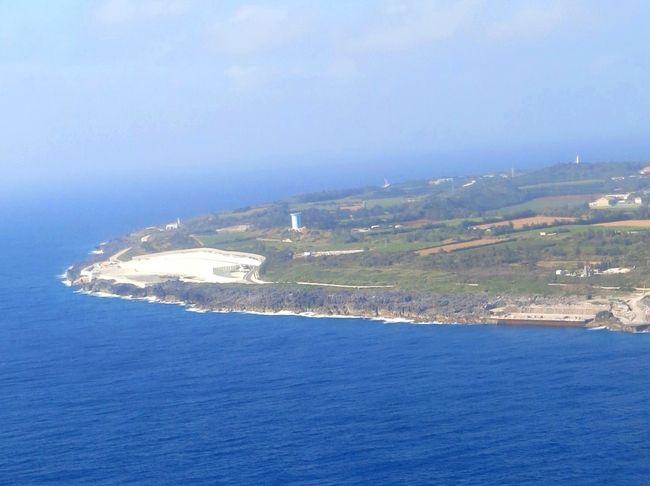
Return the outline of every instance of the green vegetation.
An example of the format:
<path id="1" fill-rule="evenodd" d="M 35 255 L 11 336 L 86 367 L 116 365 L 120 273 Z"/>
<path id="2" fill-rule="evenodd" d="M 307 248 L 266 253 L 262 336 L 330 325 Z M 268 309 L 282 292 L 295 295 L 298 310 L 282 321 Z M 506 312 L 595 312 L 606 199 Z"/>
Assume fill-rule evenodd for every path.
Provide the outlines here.
<path id="1" fill-rule="evenodd" d="M 567 195 L 563 196 L 549 196 L 537 198 L 511 206 L 508 206 L 486 213 L 495 216 L 511 216 L 525 214 L 529 215 L 542 214 L 556 216 L 578 215 L 585 212 L 588 208 L 588 204 L 595 198 L 591 195 Z"/>
<path id="2" fill-rule="evenodd" d="M 262 278 L 280 283 L 311 282 L 353 286 L 378 285 L 408 290 L 425 290 L 450 293 L 587 294 L 594 288 L 607 287 L 633 288 L 650 282 L 650 226 L 596 226 L 601 222 L 649 219 L 650 178 L 638 175 L 639 164 L 600 164 L 564 164 L 527 173 L 468 177 L 429 181 L 413 181 L 384 188 L 374 187 L 319 192 L 261 206 L 213 214 L 188 221 L 177 231 L 154 233 L 134 251 L 152 251 L 200 245 L 231 250 L 251 251 L 267 256 Z M 588 203 L 608 193 L 629 193 L 642 198 L 642 204 L 609 211 L 590 209 Z M 417 250 L 454 243 L 493 237 L 503 238 L 497 244 L 445 251 L 430 255 L 418 254 Z M 290 231 L 288 212 L 300 209 L 306 229 L 301 232 Z M 534 216 L 553 225 L 522 226 L 509 220 Z M 503 222 L 498 228 L 477 227 L 481 224 Z M 561 224 L 553 223 L 555 217 L 574 218 Z M 627 268 L 627 273 L 605 270 Z M 335 253 L 362 250 L 353 254 Z"/>
<path id="3" fill-rule="evenodd" d="M 550 182 L 518 186 L 523 190 L 528 190 L 528 191 L 536 189 L 550 188 L 554 189 L 559 188 L 563 190 L 569 189 L 569 190 L 578 188 L 582 186 L 593 186 L 597 188 L 601 187 L 605 184 L 606 180 L 596 179 L 588 179 L 586 180 L 570 181 Z"/>

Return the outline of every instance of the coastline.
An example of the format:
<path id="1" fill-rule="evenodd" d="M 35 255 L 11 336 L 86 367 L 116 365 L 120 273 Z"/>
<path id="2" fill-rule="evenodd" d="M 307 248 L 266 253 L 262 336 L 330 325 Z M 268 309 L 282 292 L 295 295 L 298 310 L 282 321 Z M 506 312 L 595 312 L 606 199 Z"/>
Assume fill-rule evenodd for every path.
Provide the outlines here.
<path id="1" fill-rule="evenodd" d="M 241 314 L 265 316 L 281 316 L 298 317 L 318 319 L 340 319 L 363 320 L 393 324 L 436 325 L 494 325 L 491 323 L 461 323 L 445 322 L 417 321 L 412 319 L 383 317 L 376 317 L 360 314 L 356 315 L 332 314 L 321 314 L 309 311 L 298 312 L 289 310 L 267 311 L 228 309 L 218 309 L 206 308 L 180 301 L 173 301 L 165 300 L 154 297 L 137 297 L 106 292 L 78 289 L 73 292 L 75 293 L 102 298 L 108 298 L 143 302 L 154 304 L 174 305 L 182 307 L 188 312 L 198 313 Z M 61 282 L 68 287 L 73 287 L 72 283 L 68 280 Z"/>
<path id="2" fill-rule="evenodd" d="M 196 298 L 182 299 L 164 291 L 160 285 L 156 290 L 150 288 L 148 293 L 143 295 L 140 288 L 130 289 L 128 285 L 113 285 L 105 280 L 98 286 L 88 284 L 80 285 L 68 278 L 67 271 L 62 280 L 63 285 L 77 288 L 74 292 L 97 297 L 136 300 L 156 304 L 179 305 L 189 312 L 200 313 L 235 313 L 268 316 L 289 316 L 322 319 L 326 318 L 339 319 L 359 319 L 390 324 L 434 325 L 479 325 L 529 327 L 570 327 L 588 330 L 605 330 L 622 332 L 641 333 L 650 332 L 646 327 L 640 328 L 626 325 L 615 319 L 595 319 L 583 325 L 576 325 L 569 322 L 564 325 L 549 326 L 539 322 L 504 324 L 489 314 L 490 307 L 484 304 L 483 312 L 455 313 L 455 316 L 438 312 L 435 318 L 426 318 L 426 313 L 416 316 L 403 310 L 397 311 L 376 308 L 372 309 L 347 308 L 342 312 L 340 306 L 334 309 L 321 306 L 297 306 L 282 305 L 282 300 L 278 299 L 273 305 L 259 305 L 243 304 L 237 299 L 229 300 L 227 305 L 214 305 L 198 303 Z M 336 294 L 352 297 L 355 293 L 339 289 Z M 534 296 L 529 298 L 517 298 L 516 302 L 539 301 Z M 247 297 L 255 291 L 254 286 L 246 286 Z M 189 286 L 187 283 L 173 282 L 177 286 Z M 235 294 L 245 289 L 230 289 L 235 290 Z M 273 286 L 263 286 L 267 289 Z"/>
<path id="3" fill-rule="evenodd" d="M 254 312 L 259 314 L 362 318 L 394 322 L 598 328 L 630 332 L 650 330 L 650 288 L 643 284 L 650 276 L 641 263 L 650 261 L 644 227 L 650 228 L 650 218 L 638 212 L 609 215 L 593 213 L 581 205 L 558 209 L 544 198 L 581 196 L 570 184 L 597 176 L 607 177 L 597 192 L 617 189 L 629 175 L 630 192 L 646 182 L 634 179 L 638 166 L 615 163 L 580 167 L 562 164 L 522 174 L 522 179 L 505 181 L 493 174 L 481 175 L 481 183 L 462 185 L 473 188 L 461 197 L 452 188 L 425 180 L 397 185 L 388 191 L 371 187 L 354 189 L 353 196 L 334 191 L 293 197 L 282 201 L 203 215 L 172 223 L 139 229 L 99 244 L 85 260 L 67 268 L 64 284 L 95 294 L 181 304 L 193 312 Z M 544 199 L 533 217 L 513 213 L 507 208 Z M 642 221 L 640 229 L 598 230 L 605 220 L 618 226 Z M 300 224 L 299 209 L 309 215 L 310 225 Z M 366 201 L 375 201 L 375 206 L 367 208 Z"/>

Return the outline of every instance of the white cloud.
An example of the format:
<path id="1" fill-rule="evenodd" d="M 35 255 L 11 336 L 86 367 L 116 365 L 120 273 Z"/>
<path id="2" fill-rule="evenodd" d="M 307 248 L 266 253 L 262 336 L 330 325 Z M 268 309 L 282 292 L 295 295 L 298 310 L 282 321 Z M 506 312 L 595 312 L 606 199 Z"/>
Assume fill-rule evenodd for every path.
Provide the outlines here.
<path id="1" fill-rule="evenodd" d="M 436 1 L 416 0 L 390 0 L 385 3 L 381 21 L 352 43 L 356 48 L 364 50 L 399 50 L 412 48 L 449 38 L 468 27 L 481 5 L 481 0 Z"/>
<path id="2" fill-rule="evenodd" d="M 497 40 L 503 40 L 522 39 L 542 36 L 558 29 L 566 22 L 569 12 L 562 4 L 558 3 L 551 4 L 545 3 L 542 5 L 529 4 L 517 11 L 510 17 L 494 23 L 488 27 L 486 32 L 488 37 Z"/>
<path id="3" fill-rule="evenodd" d="M 249 54 L 276 49 L 288 45 L 302 35 L 306 30 L 305 20 L 294 15 L 286 9 L 252 5 L 241 6 L 229 19 L 217 23 L 210 33 L 210 41 L 213 48 L 220 52 L 233 55 Z"/>
<path id="4" fill-rule="evenodd" d="M 164 17 L 171 17 L 185 14 L 189 8 L 189 0 L 108 0 L 99 7 L 96 12 L 96 19 L 102 23 L 111 24 L 129 22 L 141 19 Z"/>

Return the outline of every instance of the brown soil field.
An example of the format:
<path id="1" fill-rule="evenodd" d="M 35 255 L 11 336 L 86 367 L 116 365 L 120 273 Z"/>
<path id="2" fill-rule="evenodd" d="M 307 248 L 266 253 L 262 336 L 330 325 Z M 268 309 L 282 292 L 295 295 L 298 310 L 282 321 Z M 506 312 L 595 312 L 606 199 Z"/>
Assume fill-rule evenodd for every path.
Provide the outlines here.
<path id="1" fill-rule="evenodd" d="M 491 245 L 509 241 L 512 239 L 491 237 L 483 238 L 464 242 L 452 243 L 434 247 L 424 248 L 416 251 L 417 255 L 424 256 L 445 252 L 451 252 L 471 248 Z"/>
<path id="2" fill-rule="evenodd" d="M 515 230 L 523 229 L 526 226 L 543 225 L 541 224 L 552 225 L 557 222 L 574 222 L 577 218 L 568 217 L 546 216 L 533 216 L 529 217 L 509 220 L 483 224 L 477 226 L 478 228 L 483 229 L 505 226 L 512 223 Z"/>
<path id="3" fill-rule="evenodd" d="M 646 228 L 650 228 L 650 220 L 628 220 L 626 221 L 616 221 L 596 224 L 595 226 L 614 227 L 633 227 Z"/>

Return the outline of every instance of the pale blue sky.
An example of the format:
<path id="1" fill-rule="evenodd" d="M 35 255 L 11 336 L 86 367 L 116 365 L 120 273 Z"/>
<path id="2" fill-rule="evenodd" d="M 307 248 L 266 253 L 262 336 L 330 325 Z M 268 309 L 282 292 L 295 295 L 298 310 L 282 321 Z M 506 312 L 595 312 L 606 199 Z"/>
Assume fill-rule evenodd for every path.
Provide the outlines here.
<path id="1" fill-rule="evenodd" d="M 650 2 L 639 0 L 502 0 L 433 1 L 415 0 L 301 0 L 251 2 L 194 0 L 0 0 L 0 98 L 1 108 L 0 165 L 3 188 L 66 181 L 100 181 L 102 175 L 142 174 L 161 167 L 173 173 L 265 167 L 428 157 L 443 165 L 444 155 L 468 153 L 494 167 L 502 153 L 541 161 L 573 158 L 578 150 L 587 159 L 647 159 L 650 152 L 650 35 L 647 31 Z"/>

